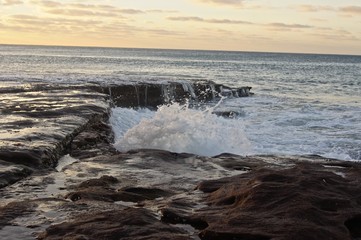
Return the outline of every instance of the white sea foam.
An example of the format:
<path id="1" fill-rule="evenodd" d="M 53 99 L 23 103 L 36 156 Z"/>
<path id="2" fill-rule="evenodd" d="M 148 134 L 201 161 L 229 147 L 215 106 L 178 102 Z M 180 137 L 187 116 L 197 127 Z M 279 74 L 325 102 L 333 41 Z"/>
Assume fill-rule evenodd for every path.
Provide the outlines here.
<path id="1" fill-rule="evenodd" d="M 179 153 L 184 152 L 205 156 L 213 156 L 225 152 L 244 155 L 250 152 L 250 144 L 244 132 L 242 121 L 238 120 L 221 118 L 211 113 L 211 108 L 203 111 L 191 109 L 186 105 L 181 105 L 177 103 L 167 105 L 163 105 L 152 115 L 149 110 L 144 110 L 136 111 L 131 109 L 117 108 L 113 110 L 111 121 L 116 137 L 115 147 L 121 151 L 144 148 L 153 149 L 161 149 Z"/>
<path id="2" fill-rule="evenodd" d="M 110 122 L 112 126 L 115 137 L 115 141 L 117 141 L 121 139 L 128 130 L 139 124 L 142 120 L 151 118 L 154 116 L 155 112 L 145 108 L 134 109 L 130 108 L 123 108 L 117 107 L 119 108 L 114 108 L 112 109 L 112 113 L 110 117 Z"/>
<path id="3" fill-rule="evenodd" d="M 241 155 L 268 154 L 287 155 L 294 155 L 317 154 L 325 157 L 346 160 L 360 160 L 360 138 L 358 133 L 361 126 L 357 119 L 361 117 L 360 113 L 356 114 L 353 106 L 346 106 L 341 108 L 334 117 L 335 110 L 322 103 L 317 103 L 295 107 L 293 101 L 263 96 L 251 98 L 231 99 L 217 105 L 216 112 L 229 111 L 240 113 L 237 119 L 227 119 L 210 114 L 214 108 L 203 111 L 190 109 L 185 105 L 174 104 L 160 107 L 156 113 L 147 109 L 137 109 L 115 108 L 111 117 L 111 121 L 116 137 L 115 147 L 121 151 L 142 148 L 162 149 L 177 152 L 186 152 L 209 156 L 216 155 L 223 152 L 228 152 Z"/>
<path id="4" fill-rule="evenodd" d="M 58 160 L 58 164 L 56 168 L 56 169 L 58 172 L 62 171 L 65 167 L 73 163 L 78 161 L 79 160 L 72 157 L 68 154 L 66 155 L 65 155 Z"/>
<path id="5" fill-rule="evenodd" d="M 243 112 L 242 119 L 245 126 L 245 131 L 252 145 L 253 154 L 299 155 L 312 154 L 316 154 L 328 158 L 334 158 L 344 160 L 361 160 L 361 140 L 360 136 L 361 124 L 359 120 L 361 117 L 361 111 L 357 111 L 361 107 L 349 105 L 338 107 L 338 104 L 325 104 L 322 102 L 316 102 L 297 104 L 297 100 L 293 99 L 264 96 L 258 96 L 253 98 L 231 99 L 221 107 L 230 110 Z"/>

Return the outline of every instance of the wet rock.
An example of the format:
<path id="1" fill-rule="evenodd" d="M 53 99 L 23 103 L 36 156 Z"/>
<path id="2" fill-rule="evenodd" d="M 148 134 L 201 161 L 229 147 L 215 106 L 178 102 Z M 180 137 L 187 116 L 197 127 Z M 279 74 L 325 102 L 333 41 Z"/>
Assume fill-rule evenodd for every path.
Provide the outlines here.
<path id="1" fill-rule="evenodd" d="M 94 122 L 90 124 L 81 132 L 72 139 L 68 152 L 69 152 L 71 156 L 80 159 L 88 158 L 103 154 L 111 154 L 116 152 L 112 145 L 113 139 L 114 139 L 114 135 L 111 128 L 107 123 L 102 120 Z"/>
<path id="2" fill-rule="evenodd" d="M 172 203 L 171 207 L 165 208 L 161 210 L 162 217 L 161 218 L 162 221 L 167 223 L 174 224 L 185 224 L 190 225 L 194 228 L 200 230 L 202 230 L 208 227 L 208 224 L 204 218 L 196 216 L 188 215 L 188 211 L 184 211 L 185 205 L 186 205 L 190 204 L 186 202 L 181 203 L 180 206 L 178 202 L 178 206 L 173 203 Z M 192 209 L 192 208 L 191 204 L 187 210 Z"/>
<path id="3" fill-rule="evenodd" d="M 96 186 L 98 187 L 92 187 L 84 188 L 80 190 L 70 193 L 65 197 L 74 201 L 98 201 L 115 202 L 119 201 L 126 202 L 130 202 L 137 203 L 146 200 L 151 200 L 159 197 L 163 197 L 169 195 L 167 192 L 156 189 L 143 189 L 143 191 L 136 193 L 127 191 L 127 189 L 120 190 L 118 191 L 114 189 L 107 188 Z"/>
<path id="4" fill-rule="evenodd" d="M 19 180 L 24 178 L 28 176 L 33 172 L 30 168 L 20 165 L 14 165 L 7 163 L 9 162 L 1 161 L 0 159 L 0 188 L 2 188 L 18 181 Z"/>
<path id="5" fill-rule="evenodd" d="M 163 190 L 158 188 L 154 188 L 136 187 L 127 187 L 120 189 L 121 190 L 119 191 L 125 194 L 129 194 L 135 196 L 139 196 L 140 198 L 140 200 L 151 200 L 162 197 L 166 197 L 172 195 L 172 193 L 168 191 Z"/>
<path id="6" fill-rule="evenodd" d="M 85 181 L 81 183 L 77 186 L 77 190 L 69 193 L 65 197 L 74 201 L 96 201 L 117 202 L 115 201 L 132 202 L 137 203 L 146 200 L 152 200 L 161 197 L 170 196 L 171 192 L 156 188 L 132 187 L 125 187 L 120 189 L 116 189 L 113 185 L 119 183 L 118 179 L 114 178 L 115 177 L 105 175 L 98 179 L 90 179 Z"/>
<path id="7" fill-rule="evenodd" d="M 79 184 L 80 185 L 76 188 L 80 188 L 98 187 L 108 187 L 112 184 L 115 184 L 119 182 L 117 178 L 111 176 L 105 175 L 97 179 L 90 179 L 83 182 Z"/>
<path id="8" fill-rule="evenodd" d="M 22 201 L 20 202 L 12 202 L 2 207 L 0 207 L 0 229 L 5 226 L 9 225 L 12 220 L 18 218 L 16 217 L 24 216 L 33 212 L 36 205 L 32 202 L 26 201 Z"/>
<path id="9" fill-rule="evenodd" d="M 146 209 L 134 208 L 129 208 L 122 211 L 110 211 L 94 213 L 84 216 L 80 216 L 72 222 L 55 225 L 47 228 L 45 232 L 40 235 L 39 239 L 45 240 L 70 239 L 120 239 L 128 240 L 147 239 L 172 239 L 176 240 L 191 239 L 185 231 L 175 227 L 166 224 L 159 221 L 156 216 Z"/>
<path id="10" fill-rule="evenodd" d="M 7 93 L 3 88 L 0 101 L 0 119 L 1 123 L 0 130 L 0 159 L 16 164 L 22 164 L 28 166 L 37 168 L 46 167 L 54 167 L 59 157 L 65 153 L 72 139 L 86 128 L 87 125 L 107 117 L 109 105 L 106 95 L 97 92 L 85 86 L 80 90 L 70 86 L 54 87 L 33 84 L 35 85 L 28 88 L 18 88 L 13 91 L 9 88 Z"/>
<path id="11" fill-rule="evenodd" d="M 155 108 L 160 105 L 164 103 L 162 85 L 160 84 L 138 84 L 136 85 L 118 85 L 110 86 L 104 89 L 110 96 L 114 105 L 120 107 L 151 107 Z"/>
<path id="12" fill-rule="evenodd" d="M 187 82 L 177 82 L 155 83 L 141 83 L 125 85 L 112 85 L 103 88 L 103 92 L 110 95 L 113 105 L 120 107 L 144 107 L 156 109 L 159 105 L 166 104 L 173 102 L 178 102 L 183 103 L 187 100 L 190 100 L 198 102 L 205 102 L 220 99 L 221 96 L 234 97 L 247 97 L 253 95 L 250 91 L 251 87 L 231 88 L 209 81 L 200 81 L 195 83 Z"/>
<path id="13" fill-rule="evenodd" d="M 200 234 L 201 239 L 302 239 L 357 239 L 360 235 L 361 203 L 360 184 L 361 170 L 359 166 L 356 178 L 355 169 L 344 170 L 353 173 L 351 177 L 346 173 L 345 177 L 340 176 L 319 164 L 300 163 L 293 167 L 281 170 L 273 169 L 261 169 L 233 177 L 218 180 L 206 181 L 200 184 L 198 188 L 203 191 L 209 193 L 206 201 L 209 206 L 204 208 L 192 217 L 203 218 L 208 225 Z"/>

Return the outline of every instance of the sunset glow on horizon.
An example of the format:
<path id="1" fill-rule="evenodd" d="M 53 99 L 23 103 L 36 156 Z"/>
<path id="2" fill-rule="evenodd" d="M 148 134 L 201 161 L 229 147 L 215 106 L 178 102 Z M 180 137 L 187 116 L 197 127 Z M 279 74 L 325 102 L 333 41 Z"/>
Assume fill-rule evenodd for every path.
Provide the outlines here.
<path id="1" fill-rule="evenodd" d="M 313 53 L 328 53 L 361 55 L 361 4 L 359 0 L 330 1 L 314 0 L 291 1 L 243 0 L 139 0 L 90 0 L 0 0 L 0 44 L 58 45 L 69 46 L 133 47 L 138 48 L 156 48 L 246 51 Z"/>

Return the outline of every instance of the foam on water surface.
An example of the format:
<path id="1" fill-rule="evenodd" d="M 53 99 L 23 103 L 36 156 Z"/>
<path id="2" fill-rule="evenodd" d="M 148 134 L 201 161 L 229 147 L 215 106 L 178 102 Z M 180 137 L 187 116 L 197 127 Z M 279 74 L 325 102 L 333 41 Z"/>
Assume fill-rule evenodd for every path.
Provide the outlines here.
<path id="1" fill-rule="evenodd" d="M 328 158 L 334 158 L 344 160 L 361 160 L 361 122 L 357 119 L 361 119 L 361 108 L 356 104 L 349 103 L 342 105 L 338 103 L 326 103 L 318 100 L 301 102 L 298 100 L 291 98 L 272 97 L 265 95 L 252 98 L 237 99 L 233 99 L 225 103 L 226 107 L 235 109 L 243 112 L 242 119 L 245 125 L 245 131 L 252 145 L 254 154 L 278 154 L 295 155 L 316 154 Z"/>
<path id="2" fill-rule="evenodd" d="M 282 155 L 295 155 L 316 154 L 328 158 L 334 158 L 344 160 L 361 160 L 360 135 L 361 125 L 357 119 L 361 117 L 360 113 L 356 114 L 357 105 L 346 105 L 341 107 L 337 105 L 325 104 L 321 101 L 300 103 L 297 107 L 292 99 L 266 96 L 257 96 L 252 98 L 228 99 L 218 104 L 214 107 L 203 110 L 192 109 L 187 106 L 176 103 L 162 106 L 155 112 L 145 109 L 134 110 L 136 109 L 116 108 L 112 110 L 111 123 L 116 136 L 115 147 L 121 151 L 144 148 L 168 150 L 174 152 L 185 152 L 205 156 L 213 156 L 225 152 L 241 155 L 273 154 Z M 216 116 L 213 111 L 218 112 L 222 111 L 240 113 L 233 118 L 225 118 Z"/>
<path id="3" fill-rule="evenodd" d="M 127 151 L 133 149 L 160 149 L 180 153 L 185 152 L 205 156 L 212 156 L 226 152 L 241 155 L 245 155 L 250 152 L 250 145 L 248 140 L 244 133 L 243 124 L 240 120 L 222 118 L 211 113 L 211 109 L 207 109 L 202 111 L 188 108 L 188 105 L 181 105 L 178 103 L 160 106 L 157 111 L 152 113 L 148 110 L 142 110 L 138 111 L 120 108 L 114 108 L 111 120 L 116 137 L 115 147 L 121 151 Z"/>
<path id="4" fill-rule="evenodd" d="M 56 168 L 56 169 L 58 172 L 62 171 L 65 167 L 79 160 L 72 157 L 68 154 L 66 155 L 65 155 L 58 160 L 58 164 Z"/>

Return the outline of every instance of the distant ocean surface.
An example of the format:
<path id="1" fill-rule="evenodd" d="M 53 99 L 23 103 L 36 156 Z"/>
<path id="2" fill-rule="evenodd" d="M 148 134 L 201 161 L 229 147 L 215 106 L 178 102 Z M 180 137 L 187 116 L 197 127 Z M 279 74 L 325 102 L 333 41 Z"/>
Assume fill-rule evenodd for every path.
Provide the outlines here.
<path id="1" fill-rule="evenodd" d="M 225 99 L 216 108 L 229 110 L 239 113 L 236 118 L 228 119 L 212 116 L 204 111 L 189 109 L 177 105 L 162 108 L 156 112 L 144 109 L 113 109 L 111 120 L 117 139 L 116 146 L 139 147 L 147 147 L 153 142 L 155 148 L 178 151 L 194 152 L 201 155 L 210 155 L 225 151 L 246 155 L 261 154 L 317 154 L 326 157 L 348 160 L 361 160 L 361 56 L 237 52 L 135 49 L 25 46 L 0 45 L 0 87 L 41 82 L 67 84 L 91 82 L 103 84 L 129 82 L 135 83 L 140 82 L 196 81 L 207 80 L 233 87 L 251 86 L 255 95 L 251 97 Z M 149 133 L 158 126 L 157 132 Z M 212 152 L 217 147 L 219 151 Z"/>

